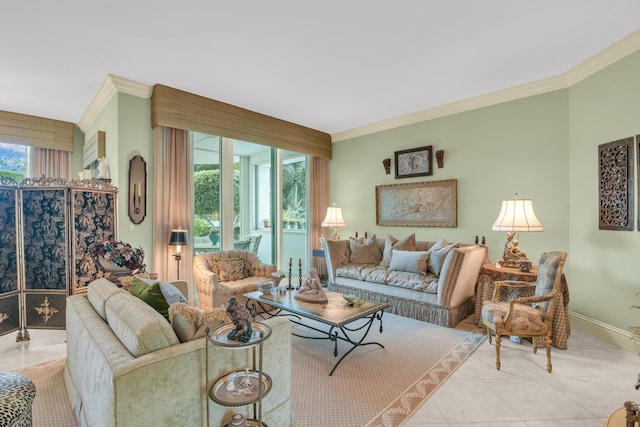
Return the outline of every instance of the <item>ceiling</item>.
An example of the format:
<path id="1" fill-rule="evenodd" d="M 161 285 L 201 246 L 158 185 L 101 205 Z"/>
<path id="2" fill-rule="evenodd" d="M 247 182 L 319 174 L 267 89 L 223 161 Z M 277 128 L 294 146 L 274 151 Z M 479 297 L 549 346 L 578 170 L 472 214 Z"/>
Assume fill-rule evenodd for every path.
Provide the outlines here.
<path id="1" fill-rule="evenodd" d="M 14 1 L 3 4 L 3 23 L 0 27 L 0 109 L 78 123 L 108 73 L 151 86 L 159 83 L 333 134 L 564 73 L 640 28 L 640 3 L 636 0 L 541 0 L 535 1 L 513 0 L 327 0 L 314 2 L 297 0 L 187 1 L 115 0 L 111 1 L 62 0 L 56 1 Z"/>

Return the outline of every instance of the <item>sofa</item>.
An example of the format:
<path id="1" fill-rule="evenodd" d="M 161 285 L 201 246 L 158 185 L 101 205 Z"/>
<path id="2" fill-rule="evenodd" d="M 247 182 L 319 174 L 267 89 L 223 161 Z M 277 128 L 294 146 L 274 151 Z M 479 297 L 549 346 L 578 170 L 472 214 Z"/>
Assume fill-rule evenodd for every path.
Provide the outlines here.
<path id="1" fill-rule="evenodd" d="M 216 252 L 197 254 L 193 260 L 193 276 L 196 284 L 198 307 L 202 309 L 209 309 L 226 305 L 231 297 L 236 297 L 237 301 L 244 305 L 246 301 L 243 294 L 258 290 L 258 282 L 266 280 L 273 280 L 272 273 L 276 272 L 276 266 L 264 263 L 252 252 L 240 250 L 228 250 Z"/>
<path id="2" fill-rule="evenodd" d="M 81 426 L 207 426 L 207 404 L 209 408 L 210 425 L 221 426 L 229 422 L 235 412 L 251 416 L 250 406 L 233 408 L 220 406 L 209 399 L 207 395 L 205 364 L 205 337 L 180 343 L 171 323 L 143 300 L 117 287 L 105 279 L 97 279 L 88 286 L 87 293 L 68 296 L 66 308 L 67 357 L 64 373 L 65 385 L 72 407 Z M 263 321 L 271 327 L 272 333 L 263 345 L 264 356 L 263 369 L 273 380 L 273 387 L 263 400 L 263 419 L 269 426 L 288 426 L 292 423 L 291 388 L 291 323 L 282 317 Z M 232 370 L 245 369 L 251 358 L 252 349 L 232 349 L 209 345 L 208 372 L 210 384 L 216 378 Z M 173 282 L 185 294 L 187 289 L 186 282 Z"/>
<path id="3" fill-rule="evenodd" d="M 411 234 L 400 241 L 389 234 L 385 239 L 377 239 L 375 235 L 368 238 L 351 238 L 347 240 L 326 240 L 323 245 L 328 271 L 328 289 L 345 294 L 354 294 L 367 299 L 389 303 L 388 312 L 452 328 L 474 312 L 475 285 L 482 265 L 488 261 L 487 248 L 483 246 L 447 242 L 445 238 L 436 242 L 415 240 L 415 234 Z"/>

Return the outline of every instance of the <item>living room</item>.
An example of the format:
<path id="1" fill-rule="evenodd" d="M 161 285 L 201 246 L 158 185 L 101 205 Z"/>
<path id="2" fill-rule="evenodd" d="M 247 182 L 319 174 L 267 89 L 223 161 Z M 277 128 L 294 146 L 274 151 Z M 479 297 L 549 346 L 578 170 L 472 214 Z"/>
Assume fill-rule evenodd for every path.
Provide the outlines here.
<path id="1" fill-rule="evenodd" d="M 342 208 L 348 226 L 340 230 L 343 237 L 366 231 L 383 238 L 388 233 L 400 239 L 414 230 L 418 239 L 434 241 L 444 236 L 451 241 L 472 242 L 475 235 L 486 238 L 490 259 L 494 262 L 501 258 L 505 238 L 504 233 L 492 231 L 491 227 L 499 211 L 501 201 L 515 197 L 532 198 L 537 216 L 544 226 L 544 233 L 521 233 L 521 247 L 535 263 L 547 250 L 564 250 L 569 254 L 565 271 L 571 295 L 570 311 L 572 328 L 633 352 L 633 342 L 629 327 L 638 324 L 636 311 L 630 309 L 638 291 L 633 256 L 639 248 L 637 217 L 630 218 L 632 229 L 628 232 L 599 229 L 598 146 L 640 134 L 639 109 L 640 34 L 635 32 L 603 47 L 583 62 L 536 79 L 510 84 L 439 106 L 395 118 L 385 117 L 374 123 L 332 132 L 332 156 L 329 166 L 329 191 L 331 202 Z M 434 167 L 433 176 L 405 181 L 457 180 L 457 228 L 409 228 L 377 225 L 375 186 L 405 182 L 386 174 L 382 161 L 393 156 L 396 151 L 428 145 L 445 152 L 443 168 Z M 132 153 L 138 153 L 147 159 L 150 173 L 155 167 L 153 147 L 155 136 L 151 123 L 150 85 L 137 82 L 136 77 L 107 75 L 94 100 L 77 121 L 74 153 L 81 152 L 86 139 L 100 129 L 108 134 L 107 156 L 114 185 L 125 186 L 128 178 L 128 166 Z M 119 239 L 149 248 L 153 248 L 153 228 L 151 219 L 135 226 L 128 222 L 126 194 L 118 206 Z M 74 173 L 82 170 L 81 160 L 74 154 Z M 187 82 L 176 88 L 188 90 Z M 11 110 L 27 114 L 25 108 Z M 149 194 L 157 191 L 150 183 Z M 465 74 L 470 77 L 474 70 L 466 70 Z M 104 69 L 103 74 L 116 70 Z"/>

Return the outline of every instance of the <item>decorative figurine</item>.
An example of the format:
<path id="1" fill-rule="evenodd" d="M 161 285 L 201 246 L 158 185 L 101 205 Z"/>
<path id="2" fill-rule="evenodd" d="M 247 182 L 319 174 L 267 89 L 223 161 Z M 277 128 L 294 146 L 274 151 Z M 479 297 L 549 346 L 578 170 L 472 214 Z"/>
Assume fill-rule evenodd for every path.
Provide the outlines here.
<path id="1" fill-rule="evenodd" d="M 324 303 L 328 302 L 326 294 L 324 291 L 316 268 L 311 268 L 309 272 L 309 276 L 302 284 L 294 296 L 297 299 L 304 301 L 316 303 Z"/>
<path id="2" fill-rule="evenodd" d="M 108 179 L 109 177 L 109 166 L 106 157 L 102 157 L 97 159 L 97 173 L 96 178 L 99 179 Z"/>
<path id="3" fill-rule="evenodd" d="M 226 311 L 235 326 L 234 330 L 228 333 L 227 338 L 231 340 L 238 340 L 241 342 L 246 343 L 251 339 L 252 335 L 251 317 L 249 311 L 244 307 L 237 303 L 236 297 L 231 297 L 227 306 Z"/>

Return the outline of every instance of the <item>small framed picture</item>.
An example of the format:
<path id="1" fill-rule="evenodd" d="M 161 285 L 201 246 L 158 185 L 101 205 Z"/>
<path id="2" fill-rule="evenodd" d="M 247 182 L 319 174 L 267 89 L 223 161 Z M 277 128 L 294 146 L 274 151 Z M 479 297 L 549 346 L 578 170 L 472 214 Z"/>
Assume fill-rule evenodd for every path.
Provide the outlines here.
<path id="1" fill-rule="evenodd" d="M 403 178 L 433 175 L 432 158 L 432 146 L 426 146 L 407 150 L 395 151 L 395 179 Z"/>

